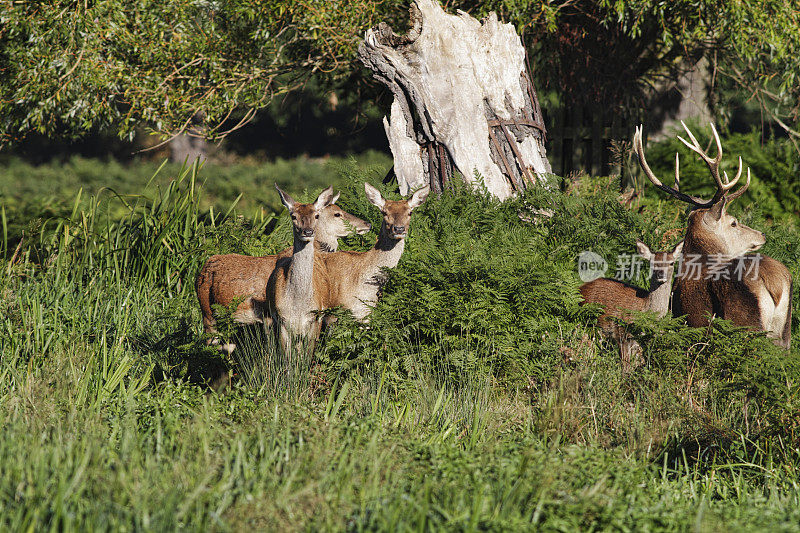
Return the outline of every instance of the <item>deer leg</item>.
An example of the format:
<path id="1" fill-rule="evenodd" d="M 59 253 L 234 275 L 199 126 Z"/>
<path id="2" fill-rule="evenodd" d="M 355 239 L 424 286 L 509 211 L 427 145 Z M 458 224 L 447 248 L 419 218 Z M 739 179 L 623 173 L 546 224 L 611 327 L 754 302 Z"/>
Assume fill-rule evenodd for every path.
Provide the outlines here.
<path id="1" fill-rule="evenodd" d="M 236 346 L 234 343 L 225 343 L 223 344 L 218 334 L 218 331 L 212 326 L 205 326 L 204 329 L 204 333 L 208 334 L 212 334 L 214 336 L 207 338 L 205 342 L 207 346 L 216 346 L 219 352 L 228 354 L 229 355 L 233 352 Z"/>
<path id="2" fill-rule="evenodd" d="M 631 339 L 631 345 L 630 349 L 631 351 L 629 356 L 631 361 L 631 363 L 634 367 L 638 367 L 644 365 L 643 351 L 639 343 Z"/>
<path id="3" fill-rule="evenodd" d="M 629 344 L 626 340 L 621 337 L 618 342 L 619 346 L 622 368 L 623 373 L 627 374 L 630 370 L 630 351 Z"/>
<path id="4" fill-rule="evenodd" d="M 223 343 L 218 335 L 216 335 L 206 340 L 206 346 L 216 346 L 218 351 L 225 354 L 230 355 L 234 351 L 236 347 L 236 343 Z M 212 332 L 215 334 L 218 332 L 214 331 Z"/>
<path id="5" fill-rule="evenodd" d="M 292 343 L 291 334 L 285 324 L 281 322 L 278 328 L 278 344 L 283 351 L 283 353 L 288 355 Z"/>
<path id="6" fill-rule="evenodd" d="M 642 350 L 640 345 L 633 339 L 631 335 L 627 333 L 623 333 L 619 338 L 619 345 L 622 364 L 623 373 L 628 373 L 635 367 L 637 367 L 641 365 L 643 361 L 641 356 Z"/>

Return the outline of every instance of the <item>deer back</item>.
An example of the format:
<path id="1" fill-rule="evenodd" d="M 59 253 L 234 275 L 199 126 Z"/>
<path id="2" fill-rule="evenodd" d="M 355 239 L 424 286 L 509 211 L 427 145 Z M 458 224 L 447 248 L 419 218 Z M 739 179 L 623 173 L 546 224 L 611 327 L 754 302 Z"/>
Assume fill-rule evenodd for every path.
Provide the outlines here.
<path id="1" fill-rule="evenodd" d="M 237 254 L 215 255 L 209 258 L 198 275 L 196 286 L 198 298 L 205 323 L 212 317 L 212 306 L 216 304 L 228 307 L 237 298 L 245 298 L 237 307 L 237 312 L 246 312 L 250 310 L 257 314 L 256 306 L 265 304 L 265 291 L 268 280 L 276 265 L 279 258 L 291 256 L 291 249 L 287 249 L 277 255 L 254 257 Z"/>
<path id="2" fill-rule="evenodd" d="M 586 283 L 579 288 L 585 304 L 598 304 L 603 307 L 603 312 L 598 319 L 598 323 L 604 324 L 611 323 L 608 317 L 613 317 L 629 321 L 632 317 L 630 311 L 643 311 L 649 292 L 645 290 L 614 279 L 600 278 Z"/>

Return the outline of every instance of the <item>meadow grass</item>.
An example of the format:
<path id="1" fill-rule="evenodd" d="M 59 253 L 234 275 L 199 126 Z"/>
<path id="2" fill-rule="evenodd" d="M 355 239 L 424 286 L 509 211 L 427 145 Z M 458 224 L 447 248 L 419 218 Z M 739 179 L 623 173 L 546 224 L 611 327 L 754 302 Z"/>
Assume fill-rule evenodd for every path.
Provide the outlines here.
<path id="1" fill-rule="evenodd" d="M 97 211 L 100 216 L 118 220 L 130 214 L 130 204 L 153 202 L 181 171 L 181 165 L 165 162 L 137 161 L 126 164 L 113 160 L 104 161 L 77 157 L 35 166 L 17 158 L 0 159 L 0 194 L 8 223 L 9 236 L 13 242 L 24 232 L 37 235 L 44 220 L 70 216 L 75 209 Z M 340 183 L 340 168 L 354 165 L 366 173 L 379 172 L 382 179 L 391 163 L 387 155 L 377 152 L 368 152 L 355 158 L 345 157 L 279 159 L 269 162 L 242 159 L 233 164 L 222 164 L 211 161 L 204 164 L 196 185 L 204 189 L 199 200 L 204 213 L 211 218 L 218 217 L 233 206 L 249 220 L 262 220 L 283 209 L 275 189 L 275 184 L 294 195 L 300 195 L 306 190 L 316 191 Z M 89 205 L 94 198 L 96 205 Z"/>
<path id="2" fill-rule="evenodd" d="M 342 317 L 312 355 L 288 357 L 276 353 L 269 335 L 257 329 L 236 332 L 239 349 L 229 361 L 204 344 L 192 281 L 205 256 L 212 252 L 278 249 L 289 242 L 284 219 L 240 218 L 225 206 L 213 213 L 199 191 L 203 168 L 179 168 L 162 187 L 129 202 L 123 216 L 108 216 L 93 198 L 74 200 L 68 213 L 42 221 L 19 241 L 4 236 L 0 283 L 0 530 L 519 530 L 800 530 L 797 367 L 797 338 L 790 354 L 775 352 L 765 338 L 719 322 L 700 332 L 675 319 L 636 321 L 648 363 L 633 372 L 623 373 L 615 347 L 595 336 L 592 311 L 578 307 L 573 252 L 592 245 L 606 256 L 629 248 L 632 234 L 648 232 L 647 242 L 668 239 L 677 208 L 653 202 L 649 216 L 624 210 L 604 186 L 530 195 L 505 205 L 465 190 L 452 190 L 416 212 L 406 255 L 391 279 L 369 329 Z M 376 214 L 356 192 L 366 173 L 353 165 L 342 175 L 344 207 L 375 222 Z M 775 254 L 797 274 L 796 237 L 790 228 L 768 228 Z M 554 218 L 521 224 L 520 215 L 544 203 L 558 210 Z M 220 392 L 208 386 L 228 371 L 234 383 Z M 347 239 L 346 248 L 365 249 L 370 238 Z"/>

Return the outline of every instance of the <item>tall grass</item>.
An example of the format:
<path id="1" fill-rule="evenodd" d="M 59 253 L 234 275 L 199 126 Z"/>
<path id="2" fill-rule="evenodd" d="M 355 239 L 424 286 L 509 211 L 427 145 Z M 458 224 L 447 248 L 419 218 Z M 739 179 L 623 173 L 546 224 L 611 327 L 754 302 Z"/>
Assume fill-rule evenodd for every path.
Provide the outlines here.
<path id="1" fill-rule="evenodd" d="M 201 197 L 202 167 L 176 170 L 173 181 L 134 197 L 105 191 L 87 200 L 81 192 L 68 213 L 31 222 L 20 245 L 0 207 L 5 261 L 0 274 L 0 529 L 199 530 L 283 529 L 366 530 L 650 529 L 795 530 L 800 525 L 797 440 L 797 350 L 780 354 L 761 336 L 716 321 L 710 329 L 693 330 L 677 319 L 636 321 L 648 364 L 624 374 L 614 347 L 595 336 L 592 312 L 578 307 L 574 255 L 586 247 L 614 257 L 641 235 L 651 244 L 670 239 L 680 210 L 658 204 L 645 216 L 621 208 L 605 185 L 529 196 L 502 204 L 458 187 L 415 212 L 405 257 L 392 275 L 368 328 L 343 315 L 314 352 L 282 354 L 259 328 L 235 332 L 235 355 L 228 361 L 204 343 L 192 281 L 205 256 L 218 251 L 274 250 L 289 244 L 285 219 L 239 217 L 235 207 L 211 210 Z M 784 226 L 766 227 L 775 255 L 797 273 L 796 235 Z M 345 208 L 377 224 L 377 214 L 355 190 L 368 175 L 354 167 L 346 171 L 355 183 L 342 194 Z M 208 386 L 226 371 L 235 376 L 225 394 Z M 525 222 L 534 208 L 554 208 L 555 217 Z M 108 199 L 125 206 L 124 216 L 109 215 Z M 366 249 L 369 239 L 347 239 L 347 248 Z"/>
<path id="2" fill-rule="evenodd" d="M 258 395 L 290 401 L 308 400 L 312 398 L 314 391 L 320 384 L 314 381 L 322 376 L 313 376 L 313 348 L 307 340 L 292 344 L 285 350 L 279 347 L 272 330 L 259 325 L 253 327 L 241 328 L 235 335 L 232 340 L 236 347 L 232 357 L 234 367 L 247 387 L 257 391 Z"/>

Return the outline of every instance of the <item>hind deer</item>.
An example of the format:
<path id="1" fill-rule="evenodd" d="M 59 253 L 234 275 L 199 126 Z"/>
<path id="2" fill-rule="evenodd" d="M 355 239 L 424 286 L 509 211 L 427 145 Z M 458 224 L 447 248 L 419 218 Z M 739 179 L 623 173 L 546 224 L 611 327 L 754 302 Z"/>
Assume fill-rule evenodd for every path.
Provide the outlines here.
<path id="1" fill-rule="evenodd" d="M 742 161 L 740 156 L 737 174 L 731 181 L 725 172 L 721 178 L 719 168 L 723 153 L 720 139 L 712 123 L 711 127 L 717 151 L 716 158 L 709 157 L 688 128 L 683 124 L 691 143 L 679 136 L 682 142 L 705 162 L 718 188 L 710 201 L 680 192 L 679 160 L 676 152 L 674 188 L 664 185 L 653 173 L 646 161 L 642 141 L 642 126 L 636 129 L 633 144 L 645 175 L 660 190 L 693 207 L 693 211 L 689 214 L 686 234 L 684 240 L 684 267 L 678 276 L 673 297 L 673 312 L 676 316 L 685 315 L 689 325 L 695 327 L 705 326 L 713 316 L 729 320 L 736 325 L 766 332 L 778 345 L 788 349 L 791 341 L 791 312 L 792 280 L 790 272 L 782 263 L 763 255 L 745 256 L 746 253 L 758 250 L 766 242 L 763 233 L 742 224 L 725 210 L 728 204 L 743 194 L 750 184 L 750 172 L 748 167 L 746 183 L 737 190 L 732 191 L 742 175 Z M 694 268 L 688 269 L 690 260 Z"/>
<path id="2" fill-rule="evenodd" d="M 598 317 L 598 326 L 604 333 L 618 342 L 624 370 L 629 368 L 640 348 L 623 326 L 613 319 L 617 319 L 627 322 L 633 318 L 632 311 L 642 312 L 647 311 L 655 312 L 659 318 L 663 318 L 669 310 L 670 297 L 673 283 L 674 266 L 682 251 L 683 242 L 679 243 L 669 252 L 663 251 L 653 253 L 642 241 L 637 241 L 637 250 L 640 256 L 651 263 L 650 290 L 642 289 L 614 279 L 602 278 L 583 284 L 579 289 L 584 300 L 583 304 L 600 304 L 603 308 L 603 314 Z"/>
<path id="3" fill-rule="evenodd" d="M 327 255 L 316 251 L 315 241 L 321 212 L 338 199 L 338 194 L 334 195 L 332 187 L 325 189 L 314 203 L 304 204 L 298 203 L 276 185 L 283 204 L 289 211 L 291 217 L 293 230 L 293 248 L 291 257 L 279 259 L 267 283 L 266 294 L 270 315 L 274 321 L 280 346 L 288 353 L 294 339 L 298 339 L 297 348 L 305 341 L 313 342 L 319 334 L 321 325 L 316 312 L 325 309 L 325 298 L 327 294 L 327 281 L 321 257 Z"/>
<path id="4" fill-rule="evenodd" d="M 396 267 L 404 251 L 405 239 L 408 234 L 412 211 L 425 201 L 429 193 L 429 189 L 420 189 L 407 199 L 398 201 L 386 200 L 375 187 L 365 182 L 365 192 L 368 200 L 380 210 L 383 216 L 378 240 L 373 248 L 365 252 L 341 251 L 321 256 L 328 285 L 326 308 L 341 307 L 351 311 L 356 320 L 363 322 L 377 302 L 380 290 L 386 280 L 384 269 Z"/>
<path id="5" fill-rule="evenodd" d="M 279 259 L 291 257 L 293 248 L 288 248 L 276 255 L 254 257 L 237 254 L 214 255 L 209 258 L 199 272 L 196 283 L 197 294 L 201 309 L 204 330 L 205 334 L 216 334 L 216 321 L 213 316 L 212 305 L 217 304 L 228 307 L 236 298 L 244 298 L 233 314 L 234 321 L 241 324 L 265 323 L 268 327 L 272 322 L 267 309 L 266 290 L 268 279 L 274 270 Z M 335 252 L 338 247 L 338 238 L 347 236 L 353 233 L 364 234 L 372 228 L 366 221 L 346 212 L 336 205 L 330 205 L 321 210 L 317 223 L 314 243 L 319 252 Z M 235 347 L 232 343 L 221 345 L 221 350 L 231 353 Z M 210 336 L 208 343 L 218 343 L 220 339 Z"/>

